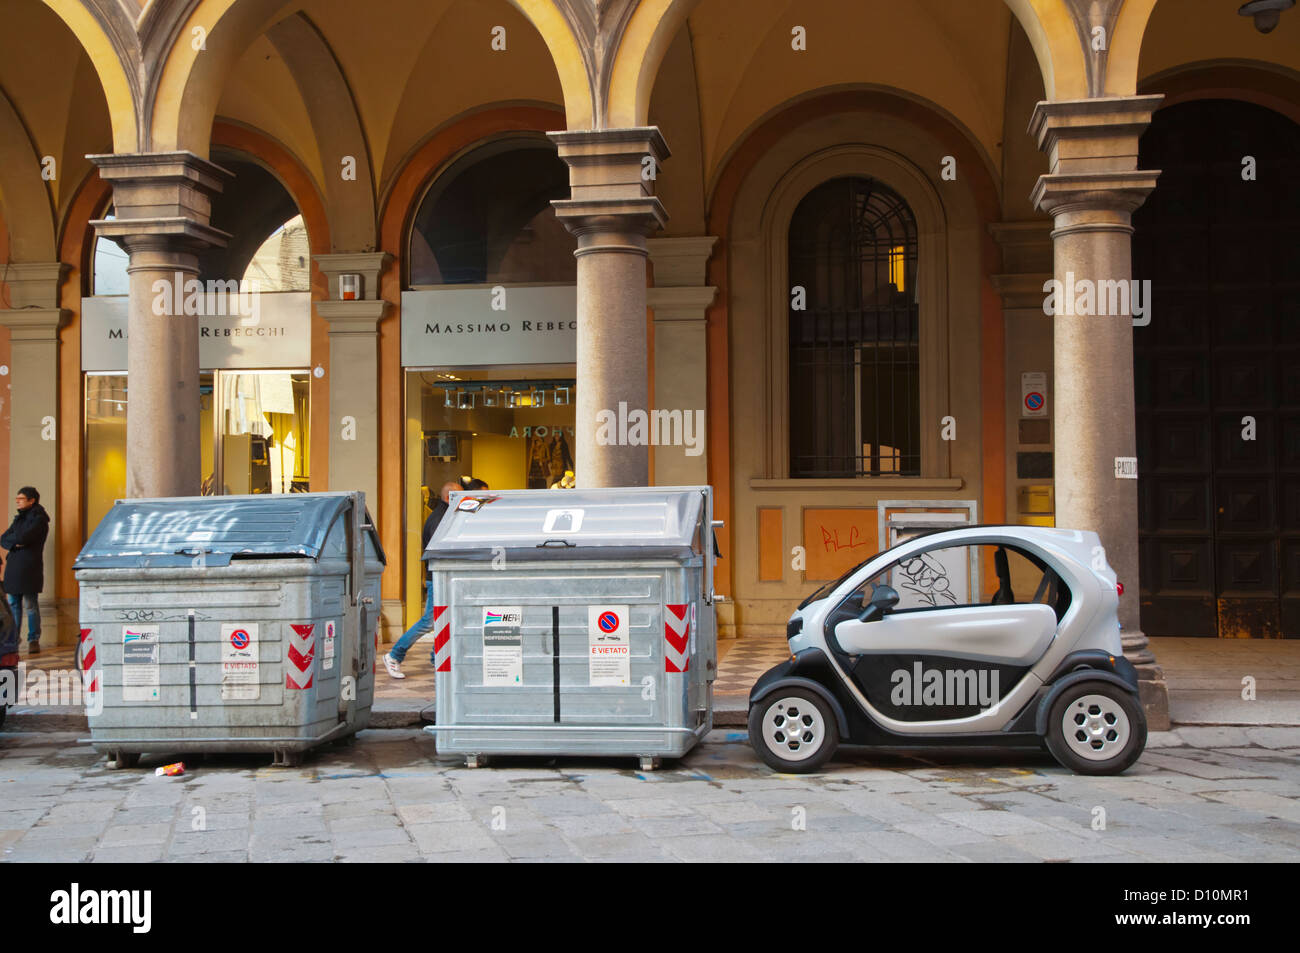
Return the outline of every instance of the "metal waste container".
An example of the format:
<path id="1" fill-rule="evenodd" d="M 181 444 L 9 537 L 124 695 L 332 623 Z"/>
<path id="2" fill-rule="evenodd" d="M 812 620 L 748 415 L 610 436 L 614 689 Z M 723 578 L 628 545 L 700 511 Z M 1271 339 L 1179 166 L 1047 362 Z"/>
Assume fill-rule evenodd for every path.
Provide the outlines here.
<path id="1" fill-rule="evenodd" d="M 493 754 L 633 756 L 648 770 L 662 757 L 682 757 L 712 726 L 712 685 L 717 668 L 713 574 L 715 553 L 710 486 L 457 493 L 424 555 L 432 576 L 437 723 L 425 730 L 435 734 L 440 754 L 463 754 L 471 767 Z"/>
<path id="2" fill-rule="evenodd" d="M 271 752 L 276 764 L 296 764 L 304 750 L 351 735 L 368 725 L 372 702 L 381 577 L 386 560 L 361 492 L 119 500 L 98 525 L 73 565 L 80 588 L 80 648 L 92 745 L 126 767 L 146 752 Z"/>

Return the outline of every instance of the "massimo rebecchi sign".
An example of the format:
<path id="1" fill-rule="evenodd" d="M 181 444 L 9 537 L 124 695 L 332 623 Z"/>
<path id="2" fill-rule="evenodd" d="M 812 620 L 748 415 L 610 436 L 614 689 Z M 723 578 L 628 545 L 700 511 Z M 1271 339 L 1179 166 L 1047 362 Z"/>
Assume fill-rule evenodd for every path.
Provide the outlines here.
<path id="1" fill-rule="evenodd" d="M 452 287 L 402 292 L 402 366 L 468 366 L 503 364 L 572 363 L 576 361 L 576 286 L 570 285 L 522 286 L 495 286 Z"/>
<path id="2" fill-rule="evenodd" d="M 259 293 L 258 308 L 249 314 L 223 313 L 232 309 L 216 307 L 206 308 L 203 314 L 173 319 L 197 321 L 199 326 L 200 367 L 206 369 L 296 368 L 309 366 L 311 359 L 310 323 L 311 301 L 309 292 Z M 90 372 L 126 372 L 127 366 L 128 297 L 124 296 L 83 297 L 81 318 L 82 370 Z"/>

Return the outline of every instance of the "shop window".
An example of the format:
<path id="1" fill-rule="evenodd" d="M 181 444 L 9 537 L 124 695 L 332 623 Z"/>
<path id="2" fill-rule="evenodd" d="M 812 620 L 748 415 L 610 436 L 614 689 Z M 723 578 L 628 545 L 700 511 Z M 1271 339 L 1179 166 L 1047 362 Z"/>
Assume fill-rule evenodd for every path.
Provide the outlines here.
<path id="1" fill-rule="evenodd" d="M 570 197 L 568 168 L 548 141 L 537 139 L 514 139 L 487 144 L 463 157 L 436 180 L 422 200 L 414 220 L 411 237 L 409 283 L 411 287 L 456 284 L 563 283 L 576 282 L 575 239 L 556 218 L 550 201 Z"/>
<path id="2" fill-rule="evenodd" d="M 913 213 L 901 197 L 873 178 L 849 177 L 828 180 L 805 196 L 794 213 L 789 230 L 789 280 L 792 290 L 789 303 L 790 476 L 836 478 L 875 475 L 916 475 L 920 474 L 919 306 L 916 294 L 917 228 Z"/>
<path id="3" fill-rule="evenodd" d="M 413 623 L 423 610 L 422 585 L 427 573 L 421 561 L 421 531 L 444 484 L 471 477 L 486 481 L 492 491 L 516 489 L 554 489 L 557 494 L 576 483 L 574 435 L 576 388 L 573 365 L 534 365 L 488 369 L 412 370 L 406 374 L 406 533 L 407 625 Z"/>
<path id="4" fill-rule="evenodd" d="M 280 371 L 218 371 L 200 375 L 200 437 L 201 495 L 307 492 L 310 478 L 309 430 L 310 410 L 308 372 Z M 126 493 L 126 420 L 129 387 L 126 374 L 85 374 L 85 510 L 87 531 L 93 530 L 115 501 Z"/>

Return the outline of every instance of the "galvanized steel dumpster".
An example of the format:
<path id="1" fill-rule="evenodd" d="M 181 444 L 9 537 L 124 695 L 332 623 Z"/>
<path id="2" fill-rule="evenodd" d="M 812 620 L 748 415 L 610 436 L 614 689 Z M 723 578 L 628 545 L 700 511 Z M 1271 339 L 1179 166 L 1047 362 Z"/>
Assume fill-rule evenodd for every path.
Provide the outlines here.
<path id="1" fill-rule="evenodd" d="M 124 767 L 146 752 L 271 752 L 277 764 L 296 764 L 304 750 L 354 734 L 368 725 L 374 690 L 374 667 L 384 554 L 361 492 L 119 500 L 102 520 L 73 564 L 80 587 L 80 655 L 84 669 L 91 744 Z"/>
<path id="2" fill-rule="evenodd" d="M 432 574 L 436 684 L 436 725 L 429 727 L 441 754 L 463 754 L 471 767 L 493 754 L 633 756 L 649 769 L 662 757 L 682 757 L 712 726 L 712 685 L 716 672 L 716 632 L 713 593 L 714 541 L 710 486 L 457 493 L 424 555 Z"/>

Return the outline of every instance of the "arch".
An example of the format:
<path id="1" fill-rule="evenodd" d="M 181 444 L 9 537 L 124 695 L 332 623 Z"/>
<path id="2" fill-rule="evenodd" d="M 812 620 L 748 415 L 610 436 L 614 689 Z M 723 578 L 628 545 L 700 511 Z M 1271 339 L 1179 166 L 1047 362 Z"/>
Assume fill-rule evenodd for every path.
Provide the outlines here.
<path id="1" fill-rule="evenodd" d="M 631 18 L 623 35 L 611 73 L 608 101 L 609 116 L 608 123 L 611 128 L 644 126 L 647 122 L 652 91 L 662 62 L 674 38 L 700 0 L 642 0 Z"/>
<path id="2" fill-rule="evenodd" d="M 131 153 L 141 148 L 138 77 L 133 84 L 130 66 L 133 57 L 104 27 L 86 4 L 77 0 L 43 0 L 44 4 L 57 14 L 84 49 L 96 72 L 106 99 L 111 124 L 114 152 Z"/>
<path id="3" fill-rule="evenodd" d="M 9 237 L 9 252 L 14 260 L 25 262 L 48 262 L 55 259 L 55 218 L 51 194 L 43 178 L 39 153 L 20 117 L 7 96 L 0 89 L 0 204 L 3 204 Z"/>
<path id="4" fill-rule="evenodd" d="M 560 80 L 564 103 L 564 113 L 568 129 L 586 129 L 599 127 L 599 118 L 594 115 L 592 93 L 578 41 L 561 11 L 553 0 L 509 0 L 528 20 L 541 35 L 549 51 Z"/>
<path id="5" fill-rule="evenodd" d="M 1137 92 L 1141 50 L 1147 27 L 1158 0 L 1125 0 L 1119 12 L 1110 42 L 1106 60 L 1105 96 L 1133 96 Z"/>
<path id="6" fill-rule="evenodd" d="M 290 5 L 284 0 L 197 0 L 175 30 L 176 41 L 167 46 L 165 60 L 156 68 L 156 80 L 146 92 L 144 102 L 148 112 L 148 151 L 188 150 L 206 159 L 209 153 L 209 136 L 225 78 L 251 41 L 274 23 L 280 11 Z M 195 28 L 203 28 L 204 46 L 199 50 L 190 38 Z"/>
<path id="7" fill-rule="evenodd" d="M 374 251 L 376 236 L 374 182 L 369 148 L 353 96 L 334 53 L 318 29 L 300 12 L 273 25 L 266 35 L 286 63 L 306 106 L 326 172 L 322 183 L 330 216 L 330 251 Z M 344 180 L 341 174 L 335 174 L 344 155 L 355 159 L 355 180 Z"/>
<path id="8" fill-rule="evenodd" d="M 1160 93 L 1165 96 L 1159 108 L 1199 99 L 1231 99 L 1264 106 L 1300 124 L 1300 71 L 1252 60 L 1218 59 L 1190 62 L 1144 78 L 1138 87 L 1141 94 Z"/>
<path id="9" fill-rule="evenodd" d="M 1052 101 L 1088 98 L 1087 69 L 1083 50 L 1070 8 L 1060 0 L 1005 0 L 1027 35 L 1043 76 L 1046 98 Z"/>

